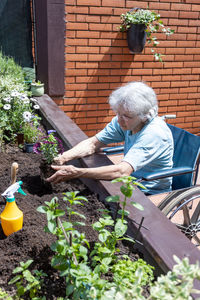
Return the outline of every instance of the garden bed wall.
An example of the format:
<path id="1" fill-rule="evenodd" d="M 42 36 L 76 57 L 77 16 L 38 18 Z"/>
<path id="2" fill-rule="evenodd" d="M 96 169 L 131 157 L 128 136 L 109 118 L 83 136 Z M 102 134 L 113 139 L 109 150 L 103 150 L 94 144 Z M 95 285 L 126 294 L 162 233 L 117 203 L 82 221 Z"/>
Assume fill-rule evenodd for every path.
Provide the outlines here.
<path id="1" fill-rule="evenodd" d="M 130 201 L 133 200 L 139 203 L 144 207 L 144 211 L 139 211 L 130 204 L 129 203 L 127 208 L 130 212 L 129 219 L 129 234 L 133 237 L 135 237 L 141 218 L 144 217 L 144 222 L 139 234 L 138 238 L 143 244 L 143 249 L 150 255 L 162 270 L 164 272 L 171 270 L 174 264 L 173 255 L 175 254 L 180 258 L 188 257 L 191 263 L 196 263 L 196 261 L 200 261 L 200 252 L 163 214 L 140 190 L 136 188 Z M 64 142 L 66 148 L 71 148 L 79 142 L 87 137 L 75 123 L 61 111 L 52 99 L 49 96 L 45 95 L 43 97 L 39 97 L 38 99 L 43 117 L 48 125 L 55 129 Z M 98 193 L 100 200 L 103 202 L 106 196 L 120 194 L 120 184 L 113 184 L 108 181 L 85 179 L 81 180 L 89 187 L 91 191 Z M 99 154 L 95 154 L 85 158 L 79 159 L 79 163 L 83 166 L 88 167 L 95 167 L 103 165 L 108 165 L 112 163 L 105 155 Z M 200 290 L 199 282 L 195 286 Z"/>

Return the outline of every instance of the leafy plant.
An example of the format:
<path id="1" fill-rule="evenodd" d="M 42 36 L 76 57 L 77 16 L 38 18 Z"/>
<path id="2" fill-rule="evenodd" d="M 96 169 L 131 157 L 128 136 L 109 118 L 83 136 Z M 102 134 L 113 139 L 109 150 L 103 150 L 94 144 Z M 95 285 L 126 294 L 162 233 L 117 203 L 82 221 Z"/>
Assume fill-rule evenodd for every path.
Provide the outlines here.
<path id="1" fill-rule="evenodd" d="M 34 124 L 33 120 L 32 122 L 26 122 L 22 128 L 22 131 L 24 135 L 24 141 L 28 144 L 32 144 L 36 143 L 41 136 L 42 138 L 43 133 L 41 129 L 35 125 Z"/>
<path id="2" fill-rule="evenodd" d="M 13 298 L 12 297 L 8 295 L 8 293 L 0 288 L 0 299 L 7 300 L 13 300 Z"/>
<path id="3" fill-rule="evenodd" d="M 77 225 L 84 225 L 84 223 L 71 220 L 73 215 L 86 219 L 83 215 L 78 213 L 74 210 L 74 206 L 83 204 L 87 199 L 81 196 L 76 191 L 64 193 L 64 200 L 66 203 L 67 215 L 64 210 L 59 209 L 58 199 L 55 197 L 49 202 L 45 202 L 45 205 L 38 207 L 38 211 L 46 214 L 48 223 L 44 230 L 57 236 L 57 240 L 52 244 L 51 248 L 55 253 L 52 259 L 52 265 L 55 269 L 60 270 L 60 276 L 65 276 L 66 282 L 66 298 L 59 297 L 58 300 L 70 299 L 79 300 L 81 299 L 110 300 L 154 300 L 167 299 L 192 300 L 191 293 L 200 293 L 193 288 L 193 283 L 194 279 L 200 280 L 200 274 L 199 261 L 194 265 L 190 265 L 187 257 L 181 260 L 174 256 L 176 263 L 172 271 L 158 277 L 157 281 L 153 281 L 153 268 L 141 259 L 135 261 L 131 261 L 128 256 L 114 255 L 118 250 L 115 243 L 118 238 L 123 240 L 126 227 L 116 229 L 118 218 L 115 223 L 108 214 L 108 211 L 104 211 L 103 217 L 93 225 L 99 234 L 99 242 L 96 243 L 98 251 L 89 255 L 90 244 L 86 239 L 84 234 L 79 232 L 75 227 Z M 28 269 L 33 260 L 30 260 L 25 263 L 20 263 L 20 267 L 16 268 L 13 273 L 18 275 L 13 278 L 10 283 L 15 283 L 17 287 L 17 299 L 29 292 L 29 299 L 42 300 L 46 298 L 38 296 L 42 285 L 44 274 L 40 271 L 34 271 L 34 276 Z M 134 188 L 134 183 L 133 178 L 125 177 L 116 180 L 124 183 L 121 189 L 126 198 L 131 196 Z M 149 295 L 145 295 L 144 286 L 149 286 Z M 106 276 L 112 273 L 112 278 L 106 279 Z M 126 205 L 123 204 L 123 209 L 125 213 Z M 125 214 L 121 213 L 120 221 Z M 126 224 L 125 219 L 121 225 Z M 132 204 L 138 206 L 137 202 Z M 66 222 L 66 216 L 68 216 L 68 220 Z"/>
<path id="4" fill-rule="evenodd" d="M 3 132 L 3 139 L 8 142 L 13 141 L 17 133 L 23 133 L 23 127 L 26 123 L 31 121 L 31 119 L 35 118 L 34 114 L 34 110 L 39 108 L 38 104 L 36 104 L 33 98 L 29 98 L 27 93 L 25 92 L 19 92 L 15 90 L 16 91 L 10 92 L 12 93 L 6 96 L 8 97 L 3 98 L 0 103 L 0 128 Z"/>
<path id="5" fill-rule="evenodd" d="M 31 97 L 31 92 L 29 92 L 26 83 L 25 85 L 24 70 L 20 66 L 15 63 L 13 59 L 5 56 L 0 52 L 0 129 L 2 138 L 2 142 L 10 142 L 15 140 L 16 134 L 23 132 L 23 127 L 26 123 L 31 121 L 35 124 L 35 120 L 39 118 L 34 115 L 35 110 L 39 109 L 39 106 L 37 100 Z"/>
<path id="6" fill-rule="evenodd" d="M 182 261 L 176 256 L 174 254 L 174 259 L 176 263 L 172 271 L 170 271 L 165 275 L 161 275 L 157 280 L 150 290 L 152 300 L 159 300 L 162 295 L 162 299 L 172 299 L 189 300 L 193 299 L 191 295 L 193 293 L 200 294 L 200 291 L 193 288 L 193 283 L 194 279 L 200 280 L 200 272 L 199 261 L 195 264 L 190 264 L 188 259 L 186 256 Z M 172 298 L 169 298 L 169 294 L 170 296 Z"/>
<path id="7" fill-rule="evenodd" d="M 32 84 L 33 85 L 39 86 L 44 84 L 42 82 L 38 80 L 39 81 L 33 81 Z"/>
<path id="8" fill-rule="evenodd" d="M 47 276 L 47 274 L 46 274 L 41 271 L 36 270 L 31 273 L 28 269 L 33 260 L 29 260 L 26 262 L 20 262 L 20 266 L 16 268 L 13 270 L 13 274 L 17 274 L 14 278 L 9 281 L 9 284 L 14 284 L 15 282 L 17 289 L 17 295 L 19 298 L 24 295 L 28 293 L 29 293 L 29 297 L 30 299 L 39 300 L 43 300 L 47 299 L 45 297 L 39 298 L 37 296 L 41 288 L 43 282 L 43 278 Z"/>
<path id="9" fill-rule="evenodd" d="M 1 50 L 0 52 L 0 77 L 5 77 L 9 75 L 11 75 L 19 82 L 23 82 L 24 80 L 23 70 L 22 67 L 15 63 L 14 59 L 11 57 L 6 56 L 2 54 Z"/>
<path id="10" fill-rule="evenodd" d="M 9 142 L 14 140 L 17 133 L 22 132 L 22 127 L 28 119 L 30 120 L 34 112 L 34 110 L 39 108 L 38 104 L 37 104 L 35 99 L 31 98 L 30 100 L 31 92 L 27 91 L 27 87 L 24 81 L 24 74 L 23 70 L 20 66 L 15 63 L 13 59 L 5 56 L 0 52 L 0 115 L 0 128 L 3 137 L 3 141 Z"/>
<path id="11" fill-rule="evenodd" d="M 122 207 L 121 218 L 114 220 L 108 215 L 108 211 L 104 211 L 102 216 L 93 226 L 98 233 L 99 240 L 94 244 L 94 252 L 89 254 L 90 245 L 85 236 L 76 229 L 76 225 L 81 226 L 85 226 L 83 222 L 73 221 L 72 216 L 75 215 L 85 220 L 85 216 L 77 212 L 74 208 L 77 205 L 82 205 L 87 199 L 79 195 L 77 191 L 64 193 L 64 200 L 66 203 L 66 210 L 59 209 L 59 203 L 57 198 L 53 198 L 50 202 L 45 202 L 45 205 L 38 207 L 38 211 L 47 215 L 47 224 L 45 231 L 57 236 L 57 240 L 52 244 L 51 248 L 55 253 L 51 263 L 54 268 L 60 271 L 60 276 L 65 276 L 66 282 L 66 299 L 72 299 L 77 300 L 84 299 L 107 300 L 111 299 L 138 300 L 148 300 L 164 299 L 175 299 L 186 300 L 193 299 L 189 296 L 193 291 L 193 282 L 195 278 L 200 279 L 200 271 L 199 264 L 194 265 L 190 265 L 187 258 L 182 261 L 177 258 L 175 258 L 178 265 L 174 267 L 173 271 L 159 277 L 157 281 L 153 282 L 153 268 L 141 259 L 137 261 L 132 261 L 126 256 L 120 255 L 115 243 L 120 239 L 124 239 L 127 227 L 125 218 L 126 198 L 131 197 L 135 184 L 132 177 L 118 178 L 116 182 L 123 182 L 121 189 L 125 199 L 121 203 Z M 144 286 L 149 285 L 149 295 L 144 296 Z M 132 204 L 142 209 L 136 202 Z M 106 279 L 112 272 L 112 278 Z M 122 228 L 118 228 L 119 225 L 123 225 Z"/>
<path id="12" fill-rule="evenodd" d="M 116 284 L 113 280 L 112 284 L 107 280 L 102 278 L 102 274 L 107 274 L 119 259 L 121 260 L 121 256 L 118 257 L 119 253 L 119 249 L 117 247 L 117 242 L 124 239 L 131 241 L 133 240 L 124 236 L 127 229 L 127 223 L 122 212 L 121 217 L 115 222 L 109 215 L 107 211 L 105 211 L 102 217 L 97 222 L 93 224 L 93 228 L 98 232 L 99 241 L 95 242 L 93 249 L 89 255 L 90 244 L 86 239 L 84 234 L 79 232 L 76 228 L 76 226 L 84 226 L 84 222 L 72 222 L 72 216 L 74 215 L 78 216 L 82 219 L 85 219 L 84 215 L 79 213 L 74 210 L 74 205 L 83 205 L 83 202 L 88 200 L 84 197 L 79 196 L 77 191 L 64 193 L 63 199 L 66 203 L 66 209 L 68 220 L 60 220 L 64 218 L 65 212 L 59 209 L 58 203 L 58 199 L 53 198 L 50 202 L 45 202 L 46 206 L 39 206 L 38 211 L 46 214 L 48 222 L 45 230 L 57 236 L 57 240 L 51 247 L 55 254 L 52 260 L 52 266 L 60 271 L 61 276 L 66 276 L 67 289 L 66 290 L 66 296 L 71 296 L 75 299 L 100 299 L 100 295 L 110 288 L 112 286 Z M 133 189 L 132 184 L 133 178 L 125 180 L 126 194 L 129 189 Z M 130 191 L 128 196 L 132 195 Z M 123 208 L 125 211 L 125 203 Z"/>
<path id="13" fill-rule="evenodd" d="M 140 188 L 145 189 L 145 188 L 141 183 L 137 182 L 135 177 L 129 176 L 125 176 L 123 177 L 117 178 L 113 180 L 112 179 L 112 183 L 116 183 L 119 182 L 123 183 L 120 188 L 121 193 L 124 195 L 124 199 L 122 200 L 121 200 L 119 195 L 111 196 L 107 197 L 106 200 L 108 202 L 113 202 L 118 203 L 117 208 L 117 210 L 115 214 L 117 217 L 117 213 L 122 215 L 121 220 L 122 224 L 124 221 L 124 217 L 129 215 L 129 212 L 125 210 L 127 203 L 127 198 L 131 198 L 132 196 L 133 190 L 135 190 L 135 186 L 139 186 Z M 140 204 L 134 201 L 129 202 L 138 209 L 141 210 L 145 209 L 140 205 Z M 120 203 L 122 207 L 120 210 Z"/>
<path id="14" fill-rule="evenodd" d="M 131 24 L 142 24 L 145 26 L 145 30 L 147 34 L 148 40 L 148 44 L 152 44 L 152 46 L 151 51 L 154 56 L 156 60 L 158 60 L 162 62 L 162 57 L 164 56 L 160 53 L 158 53 L 152 48 L 156 47 L 159 43 L 155 34 L 156 33 L 160 31 L 167 36 L 172 35 L 175 31 L 171 29 L 167 27 L 167 29 L 165 26 L 160 18 L 161 18 L 160 14 L 158 14 L 154 11 L 153 11 L 146 9 L 136 9 L 138 10 L 134 10 L 124 13 L 126 14 L 121 14 L 121 20 L 122 24 L 120 26 L 120 31 L 124 32 L 128 30 L 131 26 Z"/>
<path id="15" fill-rule="evenodd" d="M 151 283 L 154 278 L 153 273 L 153 269 L 155 268 L 151 266 L 144 261 L 144 260 L 140 259 L 133 261 L 127 256 L 123 256 L 123 260 L 118 260 L 116 264 L 114 264 L 111 270 L 114 274 L 113 278 L 117 285 L 121 284 L 122 281 L 127 282 L 130 284 L 133 284 L 138 280 L 136 271 L 140 269 L 143 274 L 141 281 L 141 286 L 144 286 Z"/>
<path id="16" fill-rule="evenodd" d="M 48 164 L 50 164 L 52 163 L 54 158 L 60 153 L 62 154 L 64 150 L 63 145 L 61 140 L 54 136 L 55 130 L 49 130 L 47 136 L 43 136 L 38 143 L 35 144 L 34 147 L 33 151 L 36 153 L 41 153 Z"/>

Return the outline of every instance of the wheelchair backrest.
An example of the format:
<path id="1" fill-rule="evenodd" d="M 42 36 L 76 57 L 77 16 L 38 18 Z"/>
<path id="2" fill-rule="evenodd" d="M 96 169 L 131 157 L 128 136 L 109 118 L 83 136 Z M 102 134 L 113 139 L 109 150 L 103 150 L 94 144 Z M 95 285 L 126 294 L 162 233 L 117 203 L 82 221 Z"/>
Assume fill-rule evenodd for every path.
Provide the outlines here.
<path id="1" fill-rule="evenodd" d="M 172 190 L 180 189 L 191 186 L 196 183 L 200 154 L 200 137 L 190 133 L 189 132 L 175 126 L 168 124 L 167 124 L 169 127 L 172 133 L 174 141 L 174 145 L 173 166 L 176 167 L 181 167 L 185 166 L 190 167 L 194 169 L 196 168 L 196 172 L 179 176 L 177 176 L 173 177 L 172 186 Z"/>

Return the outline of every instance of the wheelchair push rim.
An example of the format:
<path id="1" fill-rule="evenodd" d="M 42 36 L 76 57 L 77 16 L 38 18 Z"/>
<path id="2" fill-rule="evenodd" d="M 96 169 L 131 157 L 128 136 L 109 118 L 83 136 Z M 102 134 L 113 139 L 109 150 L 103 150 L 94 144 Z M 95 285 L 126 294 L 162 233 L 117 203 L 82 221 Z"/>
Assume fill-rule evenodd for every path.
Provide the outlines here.
<path id="1" fill-rule="evenodd" d="M 198 247 L 200 247 L 200 187 L 196 186 L 189 190 L 185 191 L 170 201 L 168 201 L 164 207 L 162 207 L 161 211 L 174 223 L 181 232 L 185 234 L 188 239 Z"/>

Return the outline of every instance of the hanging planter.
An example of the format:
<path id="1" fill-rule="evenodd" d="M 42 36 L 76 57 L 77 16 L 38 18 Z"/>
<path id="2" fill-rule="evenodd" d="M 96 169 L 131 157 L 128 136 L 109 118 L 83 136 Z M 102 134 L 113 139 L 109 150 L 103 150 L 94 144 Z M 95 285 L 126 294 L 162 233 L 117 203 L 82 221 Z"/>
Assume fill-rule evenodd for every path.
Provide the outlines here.
<path id="1" fill-rule="evenodd" d="M 167 36 L 168 36 L 174 33 L 174 30 L 165 27 L 160 19 L 160 15 L 153 11 L 138 8 L 134 8 L 126 13 L 121 15 L 121 19 L 122 23 L 120 26 L 120 31 L 127 32 L 127 37 L 128 45 L 130 52 L 134 54 L 142 52 L 146 42 L 146 38 L 148 38 L 148 44 L 152 43 L 151 51 L 154 56 L 156 60 L 162 61 L 162 54 L 155 52 L 154 48 L 159 44 L 154 34 L 158 32 L 159 30 Z"/>
<path id="2" fill-rule="evenodd" d="M 128 30 L 127 31 L 127 40 L 129 49 L 132 54 L 137 54 L 142 52 L 146 42 L 146 38 L 147 34 L 145 30 L 146 30 L 146 26 L 143 24 L 132 24 Z"/>

